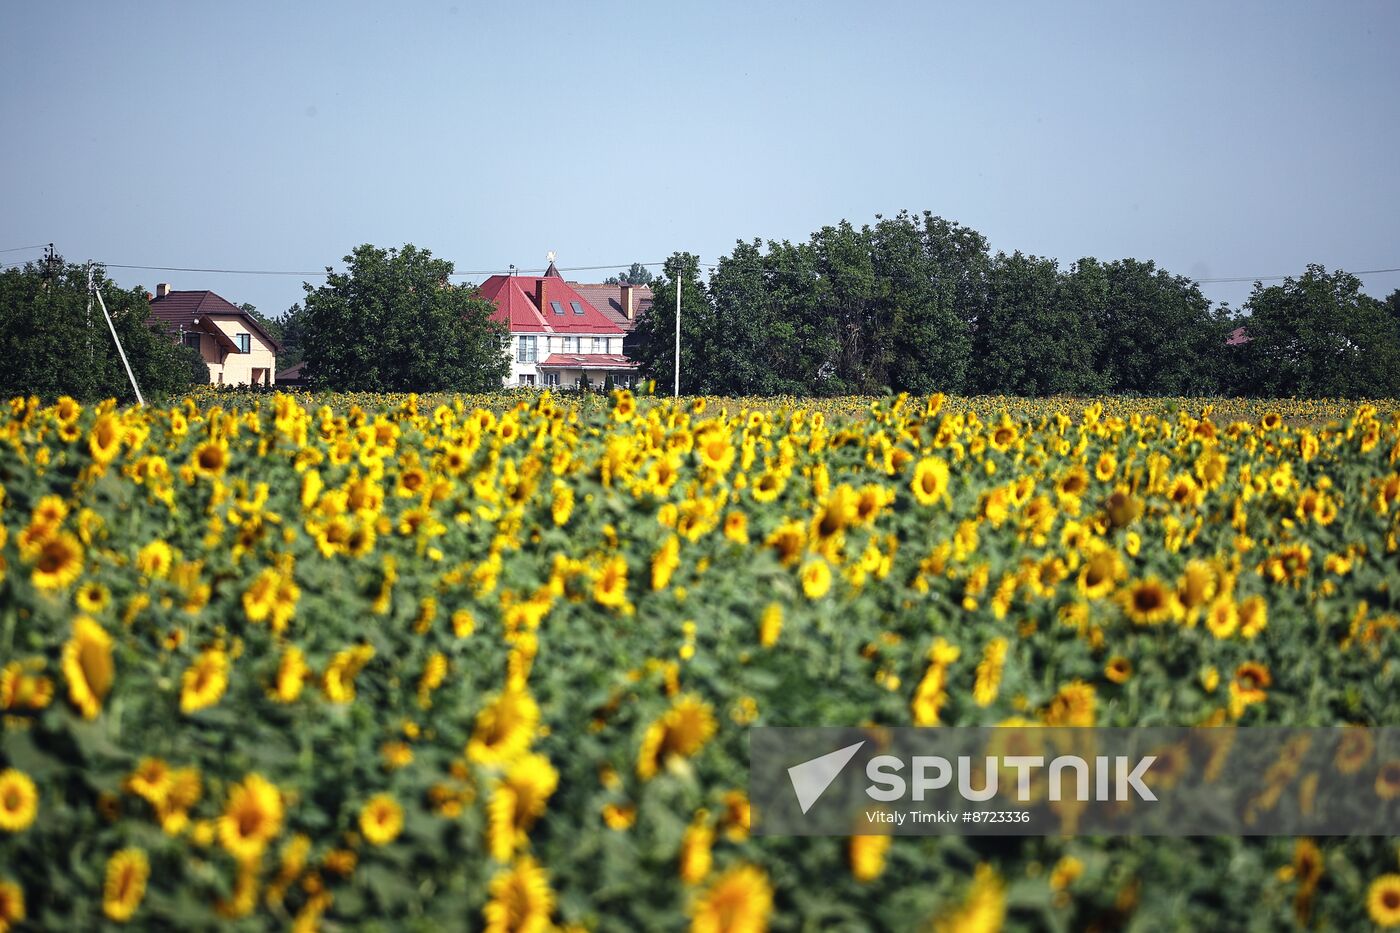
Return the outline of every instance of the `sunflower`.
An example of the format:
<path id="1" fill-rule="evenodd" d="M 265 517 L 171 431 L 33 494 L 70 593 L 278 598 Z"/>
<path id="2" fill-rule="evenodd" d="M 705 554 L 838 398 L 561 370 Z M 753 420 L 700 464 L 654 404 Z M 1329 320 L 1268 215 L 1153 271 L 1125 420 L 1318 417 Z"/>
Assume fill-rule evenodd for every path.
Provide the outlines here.
<path id="1" fill-rule="evenodd" d="M 803 565 L 800 572 L 800 577 L 803 591 L 807 598 L 813 600 L 821 598 L 830 590 L 832 576 L 830 568 L 826 561 L 820 558 L 814 558 Z"/>
<path id="2" fill-rule="evenodd" d="M 1371 757 L 1375 749 L 1375 742 L 1367 728 L 1349 727 L 1341 732 L 1334 756 L 1334 767 L 1340 774 L 1349 775 L 1357 773 Z"/>
<path id="3" fill-rule="evenodd" d="M 1052 726 L 1072 726 L 1077 727 L 1094 726 L 1096 718 L 1096 693 L 1093 686 L 1083 681 L 1075 680 L 1061 688 L 1052 699 L 1044 714 L 1046 724 Z"/>
<path id="4" fill-rule="evenodd" d="M 1133 622 L 1141 625 L 1156 624 L 1171 618 L 1178 606 L 1174 595 L 1170 589 L 1154 576 L 1146 579 L 1133 582 L 1122 592 L 1122 603 L 1125 612 Z"/>
<path id="5" fill-rule="evenodd" d="M 524 752 L 534 738 L 539 725 L 540 709 L 527 690 L 510 688 L 504 691 L 491 700 L 477 715 L 473 735 L 466 747 L 467 758 L 480 764 L 497 764 L 511 760 Z"/>
<path id="6" fill-rule="evenodd" d="M 927 457 L 920 460 L 916 466 L 914 476 L 911 482 L 911 487 L 916 499 L 920 504 L 928 506 L 937 504 L 946 494 L 949 482 L 950 472 L 947 462 L 938 457 Z"/>
<path id="7" fill-rule="evenodd" d="M 850 838 L 848 848 L 848 857 L 853 877 L 860 883 L 866 883 L 875 879 L 883 872 L 887 853 L 892 843 L 892 837 L 886 833 L 873 835 L 857 835 Z"/>
<path id="8" fill-rule="evenodd" d="M 1377 796 L 1384 800 L 1392 800 L 1400 796 L 1400 760 L 1391 760 L 1386 762 L 1378 769 L 1374 785 Z"/>
<path id="9" fill-rule="evenodd" d="M 509 869 L 501 872 L 492 878 L 489 887 L 490 899 L 483 911 L 487 933 L 531 933 L 548 930 L 555 903 L 555 896 L 549 885 L 548 873 L 532 858 L 525 855 Z"/>
<path id="10" fill-rule="evenodd" d="M 1253 661 L 1240 663 L 1229 686 L 1231 701 L 1231 714 L 1237 719 L 1242 716 L 1247 706 L 1265 701 L 1267 697 L 1267 689 L 1273 681 L 1267 666 Z"/>
<path id="11" fill-rule="evenodd" d="M 214 648 L 203 651 L 182 674 L 181 683 L 180 708 L 182 713 L 188 715 L 216 704 L 226 691 L 229 680 L 228 674 L 229 664 L 228 655 L 222 649 Z"/>
<path id="12" fill-rule="evenodd" d="M 260 857 L 267 843 L 281 830 L 284 810 L 281 795 L 277 788 L 257 773 L 249 773 L 241 784 L 234 785 L 230 791 L 224 812 L 218 822 L 218 833 L 221 844 L 237 861 L 248 861 Z"/>
<path id="13" fill-rule="evenodd" d="M 757 480 L 750 486 L 751 494 L 756 502 L 765 503 L 774 501 L 782 492 L 785 486 L 785 478 L 782 473 L 770 470 L 761 474 Z"/>
<path id="14" fill-rule="evenodd" d="M 605 562 L 595 575 L 593 589 L 593 597 L 599 604 L 614 608 L 622 606 L 626 603 L 627 577 L 627 563 L 621 555 L 616 555 Z"/>
<path id="15" fill-rule="evenodd" d="M 1116 684 L 1124 684 L 1131 678 L 1133 671 L 1133 665 L 1129 659 L 1120 655 L 1115 655 L 1109 659 L 1104 668 L 1105 677 L 1110 681 Z"/>
<path id="16" fill-rule="evenodd" d="M 1206 627 L 1215 638 L 1224 640 L 1232 636 L 1239 627 L 1239 613 L 1232 599 L 1228 596 L 1221 596 L 1212 603 L 1206 615 Z"/>
<path id="17" fill-rule="evenodd" d="M 771 647 L 776 643 L 781 633 L 783 625 L 783 612 L 782 605 L 776 601 L 767 605 L 761 614 L 759 629 L 759 642 L 761 646 L 766 648 Z"/>
<path id="18" fill-rule="evenodd" d="M 638 776 L 643 780 L 649 780 L 657 774 L 661 765 L 669 758 L 687 758 L 698 752 L 715 732 L 716 724 L 711 706 L 694 695 L 683 695 L 676 699 L 671 708 L 649 726 L 644 734 L 636 768 Z"/>
<path id="19" fill-rule="evenodd" d="M 22 888 L 15 882 L 5 879 L 0 879 L 0 933 L 6 933 L 18 924 L 26 919 L 25 901 Z"/>
<path id="20" fill-rule="evenodd" d="M 110 603 L 110 591 L 103 585 L 96 582 L 90 582 L 80 586 L 75 594 L 75 603 L 82 612 L 95 615 L 104 610 Z"/>
<path id="21" fill-rule="evenodd" d="M 13 661 L 0 668 L 0 709 L 9 712 L 23 712 L 43 710 L 52 700 L 54 689 L 53 680 L 39 672 L 43 670 L 44 662 L 43 658 L 32 658 L 24 661 Z"/>
<path id="22" fill-rule="evenodd" d="M 211 440 L 198 445 L 191 456 L 190 463 L 197 475 L 213 478 L 220 476 L 225 470 L 229 461 L 228 443 L 220 440 Z"/>
<path id="23" fill-rule="evenodd" d="M 109 412 L 102 415 L 96 420 L 89 436 L 89 450 L 95 462 L 104 466 L 112 461 L 119 452 L 125 433 L 121 420 L 115 415 Z"/>
<path id="24" fill-rule="evenodd" d="M 61 531 L 49 537 L 40 544 L 34 559 L 32 582 L 39 590 L 53 590 L 69 585 L 81 574 L 83 565 L 83 548 L 76 536 L 66 531 Z"/>
<path id="25" fill-rule="evenodd" d="M 715 834 L 713 826 L 709 823 L 709 812 L 702 808 L 697 813 L 683 835 L 679 859 L 678 875 L 684 885 L 693 886 L 702 882 L 709 873 L 712 863 L 712 848 Z"/>
<path id="26" fill-rule="evenodd" d="M 295 646 L 288 646 L 283 652 L 280 659 L 274 686 L 270 692 L 273 699 L 285 704 L 294 702 L 300 695 L 310 669 L 306 663 L 301 649 Z"/>
<path id="27" fill-rule="evenodd" d="M 1390 873 L 1374 879 L 1370 885 L 1367 894 L 1367 909 L 1372 921 L 1382 928 L 1390 928 L 1400 926 L 1400 874 Z"/>
<path id="28" fill-rule="evenodd" d="M 39 797 L 37 789 L 32 779 L 27 775 L 15 769 L 11 768 L 0 773 L 0 830 L 10 833 L 20 832 L 28 828 L 34 821 L 38 812 Z"/>
<path id="29" fill-rule="evenodd" d="M 150 871 L 149 861 L 144 851 L 137 848 L 125 848 L 113 854 L 107 862 L 103 892 L 103 912 L 111 920 L 123 923 L 131 919 L 144 898 Z"/>
<path id="30" fill-rule="evenodd" d="M 114 675 L 111 638 L 95 621 L 86 616 L 79 616 L 74 622 L 72 635 L 62 649 L 61 666 L 68 684 L 70 700 L 86 719 L 96 718 L 111 687 Z"/>
<path id="31" fill-rule="evenodd" d="M 932 927 L 936 933 L 994 933 L 1002 928 L 1006 912 L 1004 883 L 994 868 L 984 863 L 978 865 L 968 892 L 961 907 L 949 915 L 939 918 Z"/>
<path id="32" fill-rule="evenodd" d="M 388 793 L 379 793 L 370 798 L 361 809 L 359 816 L 359 826 L 366 840 L 373 845 L 381 846 L 392 842 L 402 831 L 404 820 L 402 806 Z"/>
<path id="33" fill-rule="evenodd" d="M 1262 631 L 1267 625 L 1268 613 L 1267 604 L 1263 596 L 1255 595 L 1242 602 L 1239 607 L 1240 627 L 1240 634 L 1247 639 L 1252 639 Z"/>
<path id="34" fill-rule="evenodd" d="M 756 866 L 740 864 L 728 870 L 691 903 L 692 933 L 761 933 L 766 930 L 773 903 L 773 891 L 765 873 Z"/>
<path id="35" fill-rule="evenodd" d="M 123 789 L 144 799 L 157 808 L 164 804 L 173 785 L 171 776 L 172 772 L 168 764 L 160 758 L 147 757 L 142 759 L 135 770 L 123 780 Z"/>
<path id="36" fill-rule="evenodd" d="M 1089 599 L 1100 599 L 1109 595 L 1113 590 L 1116 583 L 1123 575 L 1122 562 L 1116 552 L 1102 548 L 1086 561 L 1079 574 L 1077 583 L 1079 592 Z"/>
<path id="37" fill-rule="evenodd" d="M 162 540 L 155 540 L 142 547 L 138 553 L 136 561 L 137 569 L 145 576 L 155 578 L 164 578 L 169 572 L 174 562 L 174 553 L 169 544 Z"/>

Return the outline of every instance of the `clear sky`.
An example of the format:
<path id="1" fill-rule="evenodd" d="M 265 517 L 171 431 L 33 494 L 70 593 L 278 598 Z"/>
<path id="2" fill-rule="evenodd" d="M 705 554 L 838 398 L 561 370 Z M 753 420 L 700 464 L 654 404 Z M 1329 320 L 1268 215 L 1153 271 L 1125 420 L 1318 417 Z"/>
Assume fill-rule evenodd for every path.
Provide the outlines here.
<path id="1" fill-rule="evenodd" d="M 383 246 L 414 242 L 468 270 L 539 267 L 554 249 L 562 267 L 652 261 L 686 249 L 711 262 L 742 238 L 801 239 L 826 224 L 924 208 L 982 231 L 994 247 L 1056 257 L 1143 258 L 1196 278 L 1300 273 L 1309 261 L 1355 270 L 1400 267 L 1400 2 L 1000 3 L 492 3 L 237 2 L 9 3 L 0 18 L 0 249 L 53 241 L 70 261 L 318 272 L 364 241 Z M 118 283 L 212 289 L 276 315 L 301 298 L 300 278 L 111 270 Z M 1212 299 L 1242 304 L 1249 284 L 1204 286 Z M 1372 295 L 1400 288 L 1400 273 L 1366 277 Z M 37 254 L 0 253 L 0 264 Z"/>

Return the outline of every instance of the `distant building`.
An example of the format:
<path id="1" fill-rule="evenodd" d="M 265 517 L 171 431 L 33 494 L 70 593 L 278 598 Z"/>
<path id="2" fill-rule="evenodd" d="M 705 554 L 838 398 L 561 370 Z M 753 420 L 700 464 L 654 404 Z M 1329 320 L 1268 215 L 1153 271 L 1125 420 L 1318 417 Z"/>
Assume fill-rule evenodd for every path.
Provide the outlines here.
<path id="1" fill-rule="evenodd" d="M 307 384 L 304 372 L 306 364 L 302 361 L 276 374 L 276 385 L 295 387 L 305 386 Z"/>
<path id="2" fill-rule="evenodd" d="M 160 284 L 150 303 L 152 321 L 162 323 L 176 342 L 195 348 L 208 365 L 210 383 L 225 385 L 271 385 L 275 383 L 276 356 L 281 346 L 263 328 L 252 315 L 213 292 L 206 290 L 183 291 L 171 290 L 167 284 Z"/>
<path id="3" fill-rule="evenodd" d="M 543 276 L 495 275 L 483 281 L 479 293 L 496 304 L 495 319 L 505 324 L 510 332 L 503 345 L 512 362 L 506 385 L 577 387 L 584 384 L 601 387 L 610 378 L 615 385 L 633 385 L 639 367 L 627 357 L 623 344 L 631 328 L 622 324 L 635 321 L 640 303 L 635 291 L 624 295 L 619 286 L 584 286 L 565 281 L 552 261 Z M 580 289 L 616 289 L 618 305 L 614 307 L 609 296 L 593 291 L 597 306 Z"/>
<path id="4" fill-rule="evenodd" d="M 1239 326 L 1231 331 L 1226 341 L 1226 346 L 1237 346 L 1245 344 L 1252 340 L 1244 326 Z"/>
<path id="5" fill-rule="evenodd" d="M 628 357 L 634 357 L 633 331 L 639 321 L 650 309 L 653 303 L 653 293 L 650 286 L 621 284 L 591 284 L 570 282 L 573 288 L 625 332 L 623 351 Z"/>

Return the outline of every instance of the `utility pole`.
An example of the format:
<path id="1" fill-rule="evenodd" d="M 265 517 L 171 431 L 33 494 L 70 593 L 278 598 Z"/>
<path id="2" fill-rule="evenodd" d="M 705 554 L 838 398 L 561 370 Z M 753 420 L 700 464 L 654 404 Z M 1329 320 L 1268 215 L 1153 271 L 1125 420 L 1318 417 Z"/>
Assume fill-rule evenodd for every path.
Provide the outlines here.
<path id="1" fill-rule="evenodd" d="M 93 265 L 90 261 L 87 265 L 87 278 L 88 296 L 86 313 L 85 332 L 88 348 L 89 364 L 91 367 L 93 360 L 92 324 L 92 297 L 95 289 Z"/>
<path id="2" fill-rule="evenodd" d="M 673 396 L 679 398 L 680 370 L 680 325 L 681 305 L 682 281 L 678 265 L 678 270 L 675 282 L 677 291 L 676 300 L 675 327 L 675 352 L 674 375 L 674 385 Z"/>
<path id="3" fill-rule="evenodd" d="M 95 294 L 105 317 L 108 327 L 136 396 L 139 405 L 144 406 L 144 400 L 112 321 L 111 317 L 99 288 L 94 284 L 89 294 Z M 92 282 L 92 269 L 89 265 L 89 281 Z"/>

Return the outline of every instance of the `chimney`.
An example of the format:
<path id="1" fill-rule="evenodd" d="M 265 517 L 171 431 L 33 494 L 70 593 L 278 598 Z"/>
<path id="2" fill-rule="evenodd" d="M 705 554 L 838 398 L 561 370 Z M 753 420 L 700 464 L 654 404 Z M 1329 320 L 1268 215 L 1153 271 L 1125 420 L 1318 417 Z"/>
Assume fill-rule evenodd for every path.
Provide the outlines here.
<path id="1" fill-rule="evenodd" d="M 547 278 L 541 278 L 537 280 L 537 297 L 539 309 L 541 314 L 546 314 L 549 310 L 547 302 Z"/>
<path id="2" fill-rule="evenodd" d="M 168 283 L 158 283 L 156 290 L 156 297 L 161 298 L 166 297 L 170 291 L 170 287 Z"/>
<path id="3" fill-rule="evenodd" d="M 634 312 L 633 285 L 624 282 L 621 286 L 621 291 L 620 302 L 622 310 L 627 320 L 633 320 L 634 316 Z"/>

